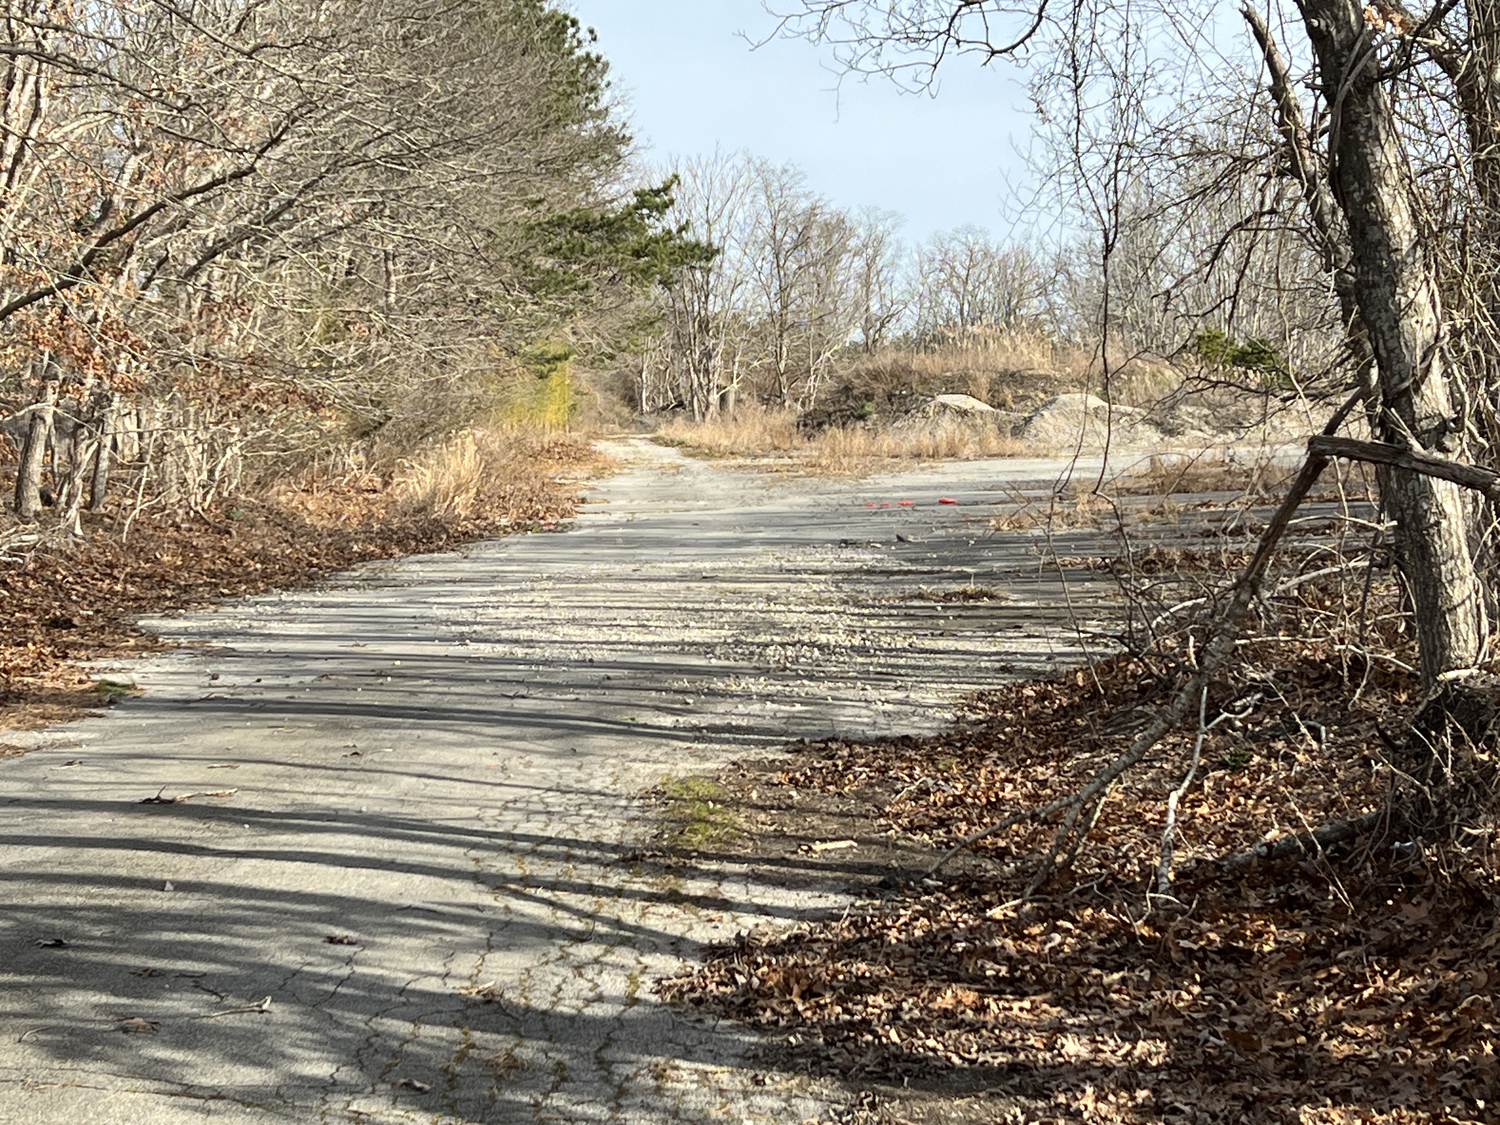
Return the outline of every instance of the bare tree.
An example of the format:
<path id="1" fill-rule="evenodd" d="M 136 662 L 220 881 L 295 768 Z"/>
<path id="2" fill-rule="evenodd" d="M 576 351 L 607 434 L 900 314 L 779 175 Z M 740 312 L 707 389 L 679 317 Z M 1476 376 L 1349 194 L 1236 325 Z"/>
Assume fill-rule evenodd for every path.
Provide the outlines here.
<path id="1" fill-rule="evenodd" d="M 795 168 L 758 163 L 752 189 L 755 207 L 749 260 L 756 296 L 764 365 L 769 372 L 775 396 L 782 406 L 808 406 L 814 401 L 834 355 L 847 344 L 852 329 L 847 275 L 854 233 L 848 217 L 806 188 L 803 177 Z"/>
<path id="2" fill-rule="evenodd" d="M 1001 243 L 976 226 L 965 226 L 934 236 L 917 251 L 915 268 L 918 278 L 916 329 L 920 335 L 961 337 L 978 328 L 1018 330 L 1038 321 L 1052 280 L 1045 257 L 1034 247 Z"/>
<path id="3" fill-rule="evenodd" d="M 889 343 L 893 334 L 909 314 L 916 297 L 910 274 L 906 249 L 897 238 L 901 220 L 895 213 L 866 208 L 854 218 L 854 235 L 850 249 L 852 260 L 850 266 L 851 295 L 861 350 L 868 354 L 875 352 Z"/>
<path id="4" fill-rule="evenodd" d="M 748 158 L 717 153 L 709 158 L 676 162 L 669 168 L 678 181 L 671 218 L 693 236 L 716 251 L 709 259 L 689 265 L 662 294 L 663 332 L 655 352 L 648 355 L 642 372 L 641 409 L 648 413 L 681 401 L 699 419 L 732 407 L 744 377 L 749 344 L 747 304 L 751 279 L 746 250 L 752 225 L 752 163 Z"/>
<path id="5" fill-rule="evenodd" d="M 1311 154 L 1307 179 L 1328 189 L 1307 198 L 1309 206 L 1326 197 L 1338 210 L 1316 233 L 1342 243 L 1334 260 L 1347 264 L 1347 286 L 1373 359 L 1375 380 L 1369 391 L 1369 417 L 1384 442 L 1452 454 L 1463 451 L 1467 429 L 1449 355 L 1450 328 L 1438 263 L 1438 232 L 1424 227 L 1423 168 L 1413 155 L 1442 149 L 1446 133 L 1434 99 L 1419 100 L 1412 91 L 1431 88 L 1438 75 L 1482 70 L 1488 48 L 1478 46 L 1484 13 L 1471 25 L 1468 10 L 1447 6 L 1426 14 L 1367 7 L 1355 0 L 1302 0 L 1282 28 L 1299 33 L 1312 61 L 1311 86 L 1318 96 L 1308 129 L 1288 139 L 1284 160 Z M 806 0 L 782 11 L 786 30 L 833 41 L 848 66 L 883 71 L 920 85 L 952 54 L 972 52 L 987 60 L 1030 52 L 1062 60 L 1061 74 L 1080 95 L 1063 131 L 1077 137 L 1097 115 L 1099 91 L 1111 89 L 1114 105 L 1137 105 L 1145 119 L 1153 109 L 1142 69 L 1119 63 L 1150 53 L 1154 40 L 1144 12 L 1109 0 L 1087 0 L 1058 8 L 983 0 L 887 4 L 866 0 Z M 1487 651 L 1490 622 L 1470 545 L 1471 522 L 1456 485 L 1391 465 L 1381 471 L 1382 499 L 1394 518 L 1402 575 L 1410 592 L 1424 681 L 1432 685 L 1446 672 L 1473 667 Z M 1201 48 L 1203 22 L 1193 12 L 1167 10 L 1157 38 Z M 1469 96 L 1469 144 L 1486 137 L 1489 105 L 1484 94 Z M 1134 165 L 1129 153 L 1116 150 L 1108 184 L 1118 184 Z M 1438 39 L 1458 52 L 1445 68 L 1426 44 Z M 1278 123 L 1284 135 L 1297 129 L 1283 107 Z M 1197 93 L 1215 93 L 1215 83 L 1206 81 Z"/>
<path id="6" fill-rule="evenodd" d="M 603 303 L 602 276 L 585 279 L 556 228 L 558 215 L 590 214 L 614 207 L 627 144 L 607 102 L 604 65 L 574 18 L 539 0 L 179 0 L 55 5 L 18 0 L 6 6 L 0 52 L 9 71 L 0 109 L 0 238 L 13 250 L 0 262 L 0 334 L 9 360 L 9 387 L 32 417 L 41 417 L 49 394 L 88 404 L 68 483 L 92 476 L 95 505 L 109 484 L 108 412 L 144 419 L 129 445 L 162 491 L 194 505 L 221 493 L 238 475 L 247 443 L 269 454 L 412 420 L 408 436 L 476 415 L 496 384 L 495 371 L 551 337 L 586 334 L 579 321 Z"/>
<path id="7" fill-rule="evenodd" d="M 834 361 L 863 330 L 873 339 L 887 333 L 902 311 L 889 220 L 871 216 L 864 226 L 807 189 L 798 170 L 751 158 L 717 156 L 707 160 L 681 162 L 671 169 L 679 179 L 674 214 L 688 236 L 717 248 L 713 258 L 685 268 L 663 294 L 664 338 L 643 369 L 642 408 L 648 410 L 679 402 L 700 419 L 730 404 L 743 386 L 767 402 L 790 408 L 810 406 L 834 369 Z"/>

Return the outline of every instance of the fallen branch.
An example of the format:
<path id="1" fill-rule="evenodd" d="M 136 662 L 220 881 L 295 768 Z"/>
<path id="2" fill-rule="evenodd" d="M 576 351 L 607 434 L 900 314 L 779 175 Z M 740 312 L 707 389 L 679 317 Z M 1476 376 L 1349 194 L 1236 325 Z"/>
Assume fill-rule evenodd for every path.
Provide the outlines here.
<path id="1" fill-rule="evenodd" d="M 1500 502 L 1500 474 L 1428 453 L 1398 446 L 1335 436 L 1326 431 L 1309 439 L 1306 461 L 1259 542 L 1256 553 L 1236 583 L 1232 598 L 1202 656 L 1198 670 L 1126 750 L 1093 776 L 1080 790 L 1046 804 L 1024 810 L 961 840 L 927 869 L 930 877 L 961 851 L 1020 824 L 1044 821 L 1063 811 L 1067 813 L 1040 868 L 1043 873 L 1033 887 L 1067 864 L 1057 861 L 1079 821 L 1082 810 L 1097 800 L 1124 773 L 1142 759 L 1168 733 L 1183 722 L 1215 674 L 1235 648 L 1247 611 L 1260 594 L 1265 569 L 1299 506 L 1330 460 L 1340 458 L 1381 464 L 1453 482 Z M 1280 858 L 1306 846 L 1321 846 L 1353 836 L 1373 824 L 1382 813 L 1326 826 L 1315 832 L 1262 845 L 1224 861 L 1228 869 L 1261 859 Z M 1091 824 L 1098 810 L 1083 821 Z M 1069 862 L 1077 850 L 1076 845 L 1068 853 Z"/>
<path id="2" fill-rule="evenodd" d="M 1250 849 L 1214 861 L 1223 873 L 1231 873 L 1262 862 L 1276 861 L 1292 857 L 1320 853 L 1329 846 L 1366 833 L 1381 823 L 1388 815 L 1388 811 L 1383 809 L 1356 818 L 1327 824 L 1314 831 L 1261 842 Z"/>
<path id="3" fill-rule="evenodd" d="M 1326 435 L 1311 437 L 1308 444 L 1309 457 L 1318 456 L 1326 459 L 1341 458 L 1385 465 L 1445 480 L 1479 492 L 1500 503 L 1500 474 L 1429 453 L 1394 445 Z"/>
<path id="4" fill-rule="evenodd" d="M 1182 722 L 1196 704 L 1210 681 L 1233 651 L 1248 610 L 1258 596 L 1267 567 L 1296 510 L 1321 475 L 1329 459 L 1311 449 L 1307 459 L 1262 536 L 1255 554 L 1235 585 L 1231 601 L 1219 623 L 1217 631 L 1203 652 L 1197 671 L 1125 751 L 1094 775 L 1080 790 L 1042 806 L 1027 809 L 960 841 L 927 870 L 929 877 L 967 847 L 1021 824 L 1045 820 L 1063 810 L 1072 810 L 1042 867 L 1049 876 L 1057 867 L 1057 859 L 1082 807 L 1090 804 Z"/>
<path id="5" fill-rule="evenodd" d="M 195 1018 L 204 1019 L 212 1019 L 235 1014 L 269 1014 L 272 1010 L 272 997 L 268 996 L 257 1004 L 229 1008 L 203 1014 Z"/>
<path id="6" fill-rule="evenodd" d="M 183 793 L 171 798 L 164 796 L 165 786 L 157 794 L 142 799 L 137 803 L 148 804 L 171 805 L 184 802 L 194 798 L 202 797 L 228 798 L 237 794 L 238 789 L 230 789 Z"/>
<path id="7" fill-rule="evenodd" d="M 1211 723 L 1206 720 L 1208 691 L 1205 687 L 1200 696 L 1198 718 L 1198 731 L 1189 768 L 1181 783 L 1168 796 L 1166 823 L 1162 833 L 1156 877 L 1156 894 L 1164 896 L 1169 895 L 1171 888 L 1171 871 L 1174 852 L 1174 834 L 1176 830 L 1178 808 L 1182 797 L 1187 791 L 1196 777 L 1201 761 L 1203 745 L 1208 731 L 1226 715 L 1222 714 Z"/>

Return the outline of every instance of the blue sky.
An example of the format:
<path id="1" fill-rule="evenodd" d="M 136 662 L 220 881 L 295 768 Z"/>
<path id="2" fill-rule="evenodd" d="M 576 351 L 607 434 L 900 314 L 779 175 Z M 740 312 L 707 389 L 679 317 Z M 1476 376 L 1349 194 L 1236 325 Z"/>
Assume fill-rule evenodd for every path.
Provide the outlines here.
<path id="1" fill-rule="evenodd" d="M 775 41 L 755 50 L 737 32 L 762 40 L 775 27 L 758 0 L 565 0 L 582 21 L 598 30 L 600 51 L 612 62 L 614 83 L 626 102 L 639 144 L 649 160 L 711 153 L 717 146 L 796 164 L 806 172 L 810 186 L 843 207 L 877 206 L 906 216 L 905 237 L 918 241 L 933 232 L 971 223 L 1002 234 L 1011 230 L 1006 204 L 1013 196 L 1008 184 L 1026 184 L 1023 152 L 1030 139 L 1027 101 L 1013 69 L 981 68 L 975 59 L 949 62 L 936 97 L 905 95 L 883 80 L 846 77 L 841 84 L 829 49 L 797 41 Z"/>

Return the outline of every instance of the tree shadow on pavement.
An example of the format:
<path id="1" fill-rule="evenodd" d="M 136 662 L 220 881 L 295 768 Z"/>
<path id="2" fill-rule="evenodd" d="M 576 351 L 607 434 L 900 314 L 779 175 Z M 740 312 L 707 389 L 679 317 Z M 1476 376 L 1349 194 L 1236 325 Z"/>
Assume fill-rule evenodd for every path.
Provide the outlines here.
<path id="1" fill-rule="evenodd" d="M 729 1025 L 694 1022 L 651 997 L 651 980 L 697 952 L 699 939 L 682 937 L 681 913 L 732 920 L 741 916 L 799 918 L 820 913 L 742 880 L 730 891 L 708 867 L 676 869 L 666 888 L 660 876 L 629 873 L 623 847 L 569 836 L 486 831 L 420 818 L 340 812 L 337 816 L 115 801 L 50 799 L 6 802 L 11 829 L 0 838 L 11 860 L 0 874 L 0 949 L 5 987 L 0 1013 L 0 1073 L 32 1085 L 96 1088 L 106 1100 L 170 1096 L 172 1107 L 227 1102 L 245 1111 L 308 1120 L 316 1116 L 418 1114 L 477 1121 L 610 1119 L 604 1107 L 638 1104 L 645 1122 L 661 1099 L 707 1096 L 704 1075 L 740 1072 L 748 1096 L 774 1108 L 776 1084 L 750 1084 L 747 1057 L 755 1038 Z M 19 1089 L 0 1083 L 0 1110 L 26 1106 Z M 163 1111 L 125 1110 L 121 1119 L 145 1120 Z M 56 831 L 56 827 L 92 824 L 87 835 Z"/>

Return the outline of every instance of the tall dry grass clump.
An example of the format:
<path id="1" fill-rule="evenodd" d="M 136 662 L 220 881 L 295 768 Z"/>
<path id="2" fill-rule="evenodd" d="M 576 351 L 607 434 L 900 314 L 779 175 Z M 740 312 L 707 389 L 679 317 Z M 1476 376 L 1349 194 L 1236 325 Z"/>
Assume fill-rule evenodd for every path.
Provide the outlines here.
<path id="1" fill-rule="evenodd" d="M 1064 378 L 1083 374 L 1091 360 L 1090 349 L 1033 329 L 970 329 L 960 337 L 933 341 L 927 346 L 911 353 L 913 366 L 932 376 L 958 367 L 992 375 L 1019 372 L 1050 372 Z"/>
<path id="2" fill-rule="evenodd" d="M 656 431 L 657 440 L 715 457 L 763 456 L 806 449 L 808 442 L 798 429 L 796 410 L 765 407 L 747 402 L 728 414 L 721 413 L 697 422 L 685 417 L 671 418 Z"/>
<path id="3" fill-rule="evenodd" d="M 395 504 L 403 513 L 425 515 L 445 521 L 466 519 L 475 511 L 487 486 L 486 471 L 498 452 L 492 435 L 469 430 L 455 435 L 403 464 L 393 482 L 392 491 Z"/>
<path id="4" fill-rule="evenodd" d="M 988 329 L 908 347 L 890 347 L 869 355 L 842 355 L 839 369 L 820 384 L 816 398 L 801 412 L 746 403 L 730 414 L 719 414 L 699 422 L 678 416 L 661 423 L 656 440 L 708 457 L 773 459 L 785 469 L 837 474 L 868 472 L 890 463 L 1013 456 L 1027 452 L 1064 453 L 1077 447 L 1080 432 L 1092 449 L 1106 423 L 1088 413 L 1103 404 L 1131 408 L 1129 425 L 1122 417 L 1110 420 L 1116 442 L 1152 443 L 1163 434 L 1203 428 L 1210 402 L 1194 398 L 1190 413 L 1177 414 L 1185 403 L 1185 373 L 1163 357 L 1113 354 L 1107 366 L 1098 346 L 1024 329 Z M 959 403 L 937 404 L 937 396 L 965 393 L 999 412 L 983 416 Z"/>
<path id="5" fill-rule="evenodd" d="M 973 330 L 960 338 L 937 341 L 920 348 L 893 348 L 855 360 L 842 379 L 855 388 L 888 393 L 893 386 L 905 386 L 923 394 L 966 393 L 1002 410 L 1025 411 L 1054 394 L 1085 390 L 1123 405 L 1149 408 L 1180 389 L 1184 375 L 1165 360 L 1148 355 L 1112 355 L 1107 371 L 1098 345 L 1054 338 L 1046 334 L 1023 329 Z"/>
<path id="6" fill-rule="evenodd" d="M 1023 445 L 998 426 L 921 424 L 907 426 L 865 425 L 837 426 L 809 436 L 798 429 L 795 412 L 750 405 L 740 407 L 733 415 L 720 415 L 697 423 L 680 417 L 665 424 L 656 432 L 656 440 L 700 455 L 717 458 L 780 458 L 789 469 L 832 475 L 858 474 L 873 471 L 892 462 L 959 460 L 1012 455 L 1021 452 Z"/>
<path id="7" fill-rule="evenodd" d="M 859 392 L 890 397 L 905 390 L 920 394 L 965 393 L 1004 410 L 1023 409 L 1039 398 L 1081 386 L 1087 383 L 1093 357 L 1081 346 L 1051 338 L 1039 332 L 1016 330 L 973 331 L 959 338 L 931 342 L 921 347 L 894 347 L 854 359 L 839 381 Z"/>
<path id="8" fill-rule="evenodd" d="M 585 440 L 517 425 L 463 430 L 398 463 L 388 490 L 392 509 L 406 518 L 428 518 L 455 525 L 484 521 L 504 523 L 516 520 L 545 518 L 548 511 L 570 507 L 563 500 L 558 475 L 566 470 L 598 466 L 601 460 Z"/>

